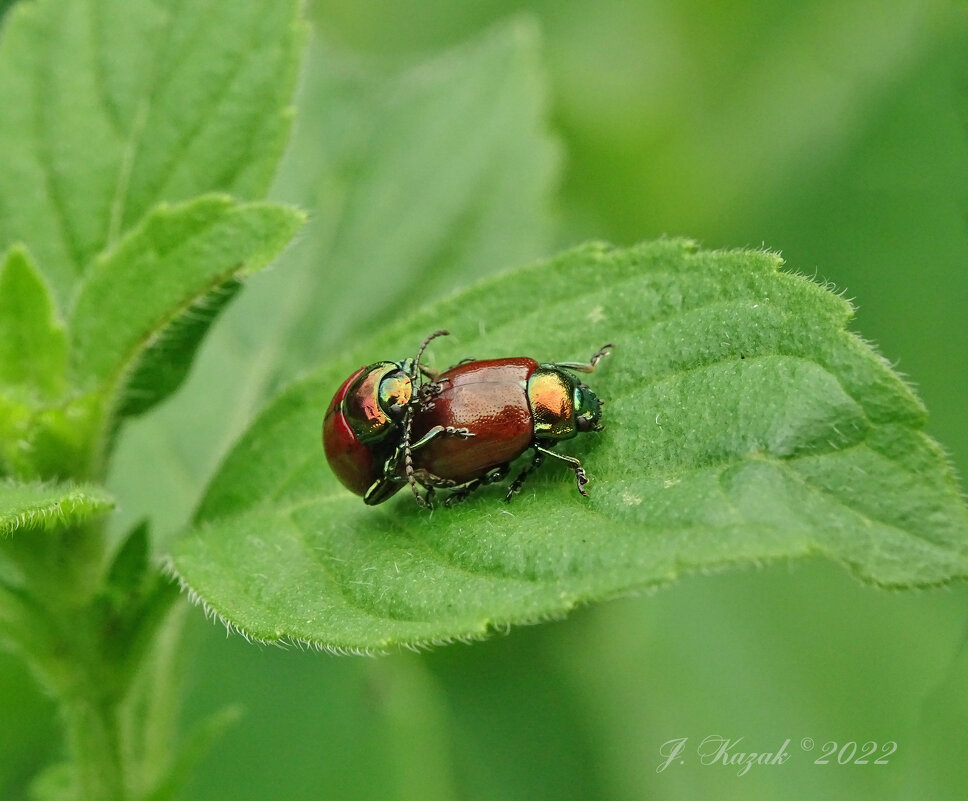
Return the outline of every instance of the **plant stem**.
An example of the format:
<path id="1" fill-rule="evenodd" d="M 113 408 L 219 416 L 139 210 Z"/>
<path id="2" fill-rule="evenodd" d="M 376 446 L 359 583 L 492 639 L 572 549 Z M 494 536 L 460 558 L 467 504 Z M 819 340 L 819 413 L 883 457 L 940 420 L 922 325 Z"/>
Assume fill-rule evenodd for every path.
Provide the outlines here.
<path id="1" fill-rule="evenodd" d="M 74 767 L 78 797 L 87 801 L 126 801 L 127 796 L 117 710 L 117 705 L 109 702 L 98 702 L 85 698 L 79 698 L 64 705 L 68 745 Z"/>
<path id="2" fill-rule="evenodd" d="M 180 616 L 171 614 L 178 595 L 176 588 L 146 561 L 134 560 L 123 575 L 112 578 L 107 540 L 102 529 L 91 527 L 23 545 L 12 540 L 0 555 L 19 575 L 23 586 L 0 594 L 0 635 L 24 657 L 39 680 L 59 704 L 64 727 L 73 796 L 84 801 L 130 801 L 147 797 L 165 779 L 173 758 L 175 691 L 180 646 Z M 164 715 L 153 711 L 152 702 L 164 703 Z"/>

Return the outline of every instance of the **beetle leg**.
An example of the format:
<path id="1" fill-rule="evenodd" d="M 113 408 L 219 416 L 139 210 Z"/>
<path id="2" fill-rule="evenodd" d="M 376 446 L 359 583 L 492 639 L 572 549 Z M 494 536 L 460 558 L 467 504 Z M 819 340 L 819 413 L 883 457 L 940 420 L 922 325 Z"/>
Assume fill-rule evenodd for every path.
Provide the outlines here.
<path id="1" fill-rule="evenodd" d="M 592 373 L 595 369 L 598 362 L 612 350 L 613 344 L 606 344 L 597 351 L 591 358 L 588 363 L 564 362 L 553 363 L 551 366 L 559 368 L 564 368 L 575 371 L 585 373 Z"/>
<path id="2" fill-rule="evenodd" d="M 451 382 L 449 378 L 442 378 L 435 377 L 428 383 L 422 384 L 418 391 L 418 395 L 429 398 L 439 395 L 443 390 L 443 384 Z"/>
<path id="3" fill-rule="evenodd" d="M 433 440 L 437 437 L 442 435 L 455 436 L 462 438 L 468 438 L 476 436 L 465 427 L 457 428 L 450 426 L 443 426 L 437 425 L 428 430 L 419 440 L 410 444 L 409 449 L 413 451 L 423 447 Z"/>
<path id="4" fill-rule="evenodd" d="M 403 479 L 391 475 L 387 475 L 377 480 L 368 488 L 363 497 L 364 501 L 367 505 L 375 505 L 381 503 L 390 497 L 396 491 Z"/>
<path id="5" fill-rule="evenodd" d="M 453 490 L 444 501 L 444 506 L 449 507 L 457 503 L 463 501 L 475 490 L 483 483 L 482 478 L 477 478 L 454 487 Z"/>
<path id="6" fill-rule="evenodd" d="M 433 488 L 437 486 L 454 486 L 453 481 L 422 471 L 419 477 L 413 465 L 412 452 L 415 446 L 411 445 L 410 440 L 412 428 L 413 405 L 407 407 L 403 428 L 403 433 L 400 444 L 391 458 L 394 465 L 398 464 L 402 454 L 404 473 L 418 505 L 425 508 L 432 508 Z M 437 427 L 440 431 L 431 430 L 420 439 L 416 445 L 423 446 L 435 436 L 441 433 L 448 433 L 448 429 L 452 429 L 453 433 L 460 435 L 461 429 Z M 426 495 L 421 497 L 418 487 L 424 487 Z M 389 460 L 387 470 L 391 470 Z M 395 466 L 391 472 L 397 472 Z M 471 434 L 463 430 L 465 434 Z"/>
<path id="7" fill-rule="evenodd" d="M 431 508 L 434 487 L 454 487 L 453 481 L 414 467 L 412 455 L 413 451 L 425 445 L 439 435 L 474 436 L 467 429 L 450 427 L 436 426 L 423 435 L 416 443 L 411 444 L 413 406 L 408 406 L 404 421 L 402 438 L 400 443 L 385 464 L 384 476 L 399 476 L 399 467 L 402 460 L 404 477 L 409 484 L 419 506 Z M 419 488 L 425 489 L 425 496 L 421 496 Z M 388 478 L 384 481 L 393 480 Z"/>
<path id="8" fill-rule="evenodd" d="M 424 494 L 422 498 L 424 507 L 432 508 L 436 491 L 438 489 L 454 489 L 456 485 L 453 480 L 447 479 L 428 472 L 423 469 L 418 469 L 414 471 L 414 477 L 417 485 L 424 490 Z M 447 500 L 445 500 L 445 505 L 448 505 L 449 495 Z"/>
<path id="9" fill-rule="evenodd" d="M 442 488 L 451 489 L 458 485 L 453 480 L 444 478 L 435 474 L 429 473 L 423 469 L 415 470 L 416 481 L 422 486 L 426 488 Z"/>
<path id="10" fill-rule="evenodd" d="M 546 454 L 565 462 L 571 466 L 575 473 L 577 485 L 580 494 L 587 497 L 588 493 L 584 490 L 584 485 L 588 483 L 588 479 L 585 471 L 578 459 L 558 453 L 538 445 L 534 445 L 535 449 Z"/>
<path id="11" fill-rule="evenodd" d="M 489 470 L 484 475 L 453 487 L 451 493 L 444 502 L 447 507 L 451 506 L 466 499 L 473 491 L 484 485 L 495 483 L 504 479 L 507 475 L 509 471 L 509 464 L 505 463 Z"/>
<path id="12" fill-rule="evenodd" d="M 524 468 L 512 482 L 505 497 L 505 502 L 510 502 L 512 498 L 520 489 L 527 477 L 534 470 L 541 465 L 548 451 L 537 446 L 534 446 L 534 454 L 531 464 Z"/>
<path id="13" fill-rule="evenodd" d="M 481 479 L 482 483 L 487 484 L 495 483 L 503 480 L 508 475 L 510 468 L 510 463 L 506 463 L 490 469 Z"/>
<path id="14" fill-rule="evenodd" d="M 421 411 L 429 410 L 434 408 L 433 399 L 440 395 L 443 391 L 443 384 L 449 382 L 450 378 L 441 380 L 435 380 L 430 383 L 422 385 L 418 391 L 416 399 Z"/>

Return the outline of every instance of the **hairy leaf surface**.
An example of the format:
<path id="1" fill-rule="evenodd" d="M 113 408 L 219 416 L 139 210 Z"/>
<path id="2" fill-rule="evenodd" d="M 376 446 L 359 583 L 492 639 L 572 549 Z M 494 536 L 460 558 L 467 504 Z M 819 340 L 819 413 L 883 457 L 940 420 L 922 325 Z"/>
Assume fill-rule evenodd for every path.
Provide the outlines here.
<path id="1" fill-rule="evenodd" d="M 0 538 L 20 531 L 47 530 L 78 524 L 91 517 L 108 512 L 114 504 L 110 496 L 101 488 L 88 485 L 60 485 L 36 482 L 30 483 L 21 483 L 0 480 Z"/>

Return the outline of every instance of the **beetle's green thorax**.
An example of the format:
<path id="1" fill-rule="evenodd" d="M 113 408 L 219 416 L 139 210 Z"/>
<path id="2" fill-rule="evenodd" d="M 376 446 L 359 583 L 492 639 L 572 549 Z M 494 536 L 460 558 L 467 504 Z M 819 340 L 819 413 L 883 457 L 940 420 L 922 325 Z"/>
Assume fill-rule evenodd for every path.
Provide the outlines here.
<path id="1" fill-rule="evenodd" d="M 361 443 L 377 442 L 396 429 L 413 395 L 412 381 L 404 365 L 394 362 L 379 362 L 369 366 L 350 388 L 343 402 L 343 413 Z"/>
<path id="2" fill-rule="evenodd" d="M 534 430 L 536 439 L 556 441 L 572 438 L 581 431 L 600 430 L 601 402 L 588 386 L 582 383 L 570 372 L 553 365 L 541 365 L 529 378 L 527 392 L 534 422 Z"/>

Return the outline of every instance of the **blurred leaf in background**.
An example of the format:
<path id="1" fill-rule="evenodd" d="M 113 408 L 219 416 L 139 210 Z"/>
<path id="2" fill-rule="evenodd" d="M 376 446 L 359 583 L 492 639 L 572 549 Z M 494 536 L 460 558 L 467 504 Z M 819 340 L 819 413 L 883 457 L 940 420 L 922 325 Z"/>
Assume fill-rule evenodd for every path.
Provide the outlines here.
<path id="1" fill-rule="evenodd" d="M 58 732 L 55 704 L 39 693 L 35 682 L 20 659 L 5 652 L 0 655 L 0 698 L 4 699 L 3 724 L 0 728 L 0 792 L 5 799 L 26 799 L 26 789 L 35 775 L 53 761 L 58 751 Z"/>

